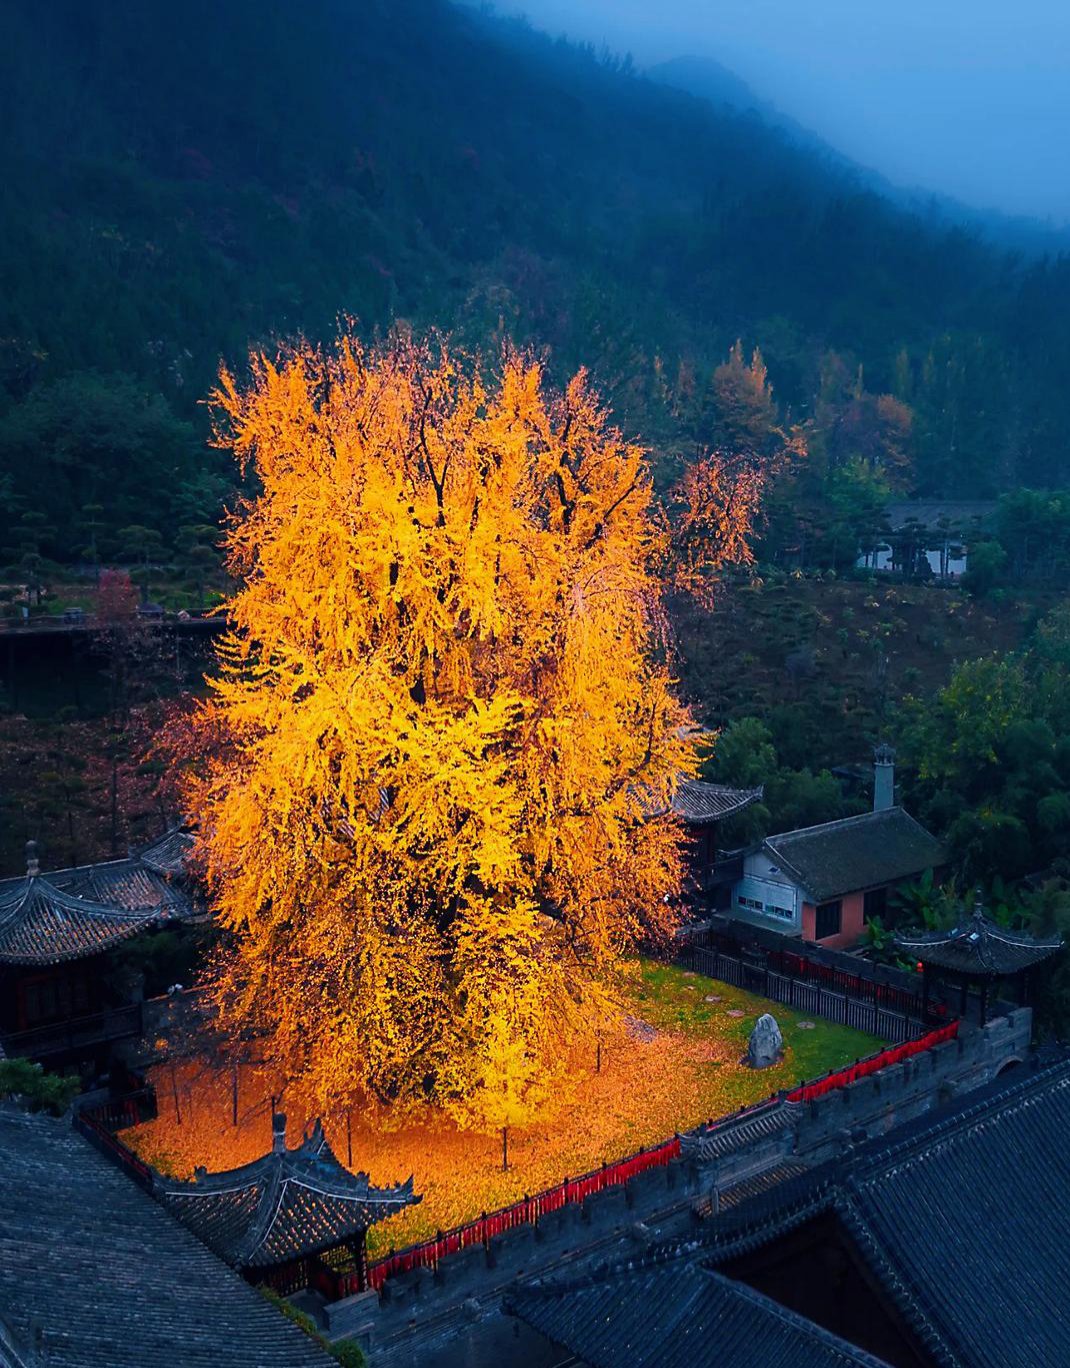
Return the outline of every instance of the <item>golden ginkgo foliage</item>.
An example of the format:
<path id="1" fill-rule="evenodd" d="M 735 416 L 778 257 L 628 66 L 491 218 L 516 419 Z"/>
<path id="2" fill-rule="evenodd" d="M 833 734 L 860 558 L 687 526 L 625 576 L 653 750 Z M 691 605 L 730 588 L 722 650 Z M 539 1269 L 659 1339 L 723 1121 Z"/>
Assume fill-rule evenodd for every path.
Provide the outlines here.
<path id="1" fill-rule="evenodd" d="M 239 586 L 227 605 L 232 623 L 210 698 L 197 717 L 203 743 L 185 788 L 214 905 L 227 936 L 212 985 L 222 1024 L 257 1041 L 266 1063 L 325 1112 L 364 1096 L 392 1103 L 431 1097 L 468 1116 L 501 1110 L 501 1059 L 513 1059 L 520 1084 L 508 1096 L 540 1096 L 575 1033 L 603 1024 L 620 955 L 644 933 L 666 933 L 672 918 L 664 896 L 681 881 L 681 834 L 672 818 L 644 819 L 666 808 L 674 781 L 695 769 L 693 732 L 657 648 L 668 527 L 653 501 L 645 454 L 611 427 L 581 372 L 562 393 L 549 393 L 539 363 L 508 352 L 490 383 L 471 360 L 401 338 L 371 350 L 346 334 L 330 349 L 296 346 L 274 361 L 256 355 L 246 385 L 224 372 L 216 395 L 220 437 L 255 474 L 260 492 L 239 509 L 227 533 L 229 567 Z"/>

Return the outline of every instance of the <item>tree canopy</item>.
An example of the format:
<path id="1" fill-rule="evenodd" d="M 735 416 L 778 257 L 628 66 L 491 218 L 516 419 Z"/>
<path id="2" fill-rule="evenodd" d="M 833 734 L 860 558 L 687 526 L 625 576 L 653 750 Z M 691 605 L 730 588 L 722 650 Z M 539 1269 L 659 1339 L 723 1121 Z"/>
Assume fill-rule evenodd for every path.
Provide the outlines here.
<path id="1" fill-rule="evenodd" d="M 645 454 L 610 426 L 583 373 L 551 393 L 538 362 L 507 350 L 495 375 L 445 347 L 397 339 L 372 350 L 346 335 L 332 349 L 290 348 L 276 361 L 254 356 L 248 385 L 224 372 L 216 396 L 221 440 L 254 470 L 261 492 L 242 506 L 227 535 L 228 566 L 240 585 L 228 605 L 234 627 L 197 727 L 207 744 L 186 785 L 214 903 L 229 939 L 214 981 L 223 1022 L 239 1034 L 259 1034 L 270 1063 L 327 1109 L 362 1093 L 390 1103 L 428 1097 L 500 1125 L 502 1060 L 510 1061 L 510 1098 L 537 1094 L 569 1041 L 605 1020 L 621 955 L 643 937 L 665 935 L 673 922 L 666 896 L 680 883 L 681 831 L 665 813 L 677 776 L 696 772 L 692 719 L 674 696 L 661 642 L 663 581 L 672 530 L 653 497 Z"/>

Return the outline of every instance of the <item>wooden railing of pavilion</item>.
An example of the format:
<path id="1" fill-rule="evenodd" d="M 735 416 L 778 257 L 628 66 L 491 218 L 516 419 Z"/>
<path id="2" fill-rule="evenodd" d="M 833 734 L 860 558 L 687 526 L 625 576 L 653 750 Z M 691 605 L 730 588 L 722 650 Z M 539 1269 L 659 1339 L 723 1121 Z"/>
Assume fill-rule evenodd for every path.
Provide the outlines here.
<path id="1" fill-rule="evenodd" d="M 10 1057 L 24 1057 L 36 1060 L 46 1059 L 57 1054 L 111 1044 L 123 1040 L 136 1038 L 143 1033 L 143 1004 L 139 1002 L 117 1006 L 102 1011 L 0 1036 L 4 1051 Z"/>

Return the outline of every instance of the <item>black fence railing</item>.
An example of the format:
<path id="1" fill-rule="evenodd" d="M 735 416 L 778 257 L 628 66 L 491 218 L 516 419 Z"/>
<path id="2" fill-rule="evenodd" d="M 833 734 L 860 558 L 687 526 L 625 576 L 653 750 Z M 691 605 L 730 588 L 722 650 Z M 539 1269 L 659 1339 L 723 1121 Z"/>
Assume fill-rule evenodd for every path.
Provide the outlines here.
<path id="1" fill-rule="evenodd" d="M 42 1060 L 65 1054 L 73 1054 L 122 1040 L 141 1036 L 143 1026 L 142 1003 L 133 1003 L 85 1016 L 66 1020 L 22 1031 L 0 1035 L 0 1043 L 8 1056 Z"/>
<path id="2" fill-rule="evenodd" d="M 924 1001 L 920 982 L 909 975 L 836 952 L 800 944 L 785 949 L 784 940 L 748 927 L 715 924 L 701 928 L 678 944 L 676 959 L 693 970 L 815 1016 L 858 1029 L 894 1043 L 909 1041 L 950 1020 L 954 1015 L 942 1000 Z"/>

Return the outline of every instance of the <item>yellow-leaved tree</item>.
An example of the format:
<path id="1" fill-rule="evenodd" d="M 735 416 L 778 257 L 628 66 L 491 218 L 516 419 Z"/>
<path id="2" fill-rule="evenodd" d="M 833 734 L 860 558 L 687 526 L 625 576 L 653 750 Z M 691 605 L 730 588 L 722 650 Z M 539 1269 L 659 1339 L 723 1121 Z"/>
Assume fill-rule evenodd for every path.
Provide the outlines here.
<path id="1" fill-rule="evenodd" d="M 225 943 L 211 982 L 222 1024 L 237 1036 L 254 1037 L 277 1077 L 326 1112 L 367 1096 L 392 1104 L 429 1097 L 470 1118 L 485 1097 L 488 1125 L 511 1125 L 546 1086 L 577 1034 L 603 1023 L 619 962 L 643 934 L 666 934 L 673 918 L 665 898 L 681 881 L 681 830 L 664 812 L 679 776 L 695 772 L 694 735 L 658 646 L 670 527 L 653 501 L 645 454 L 611 427 L 582 372 L 560 394 L 549 391 L 538 362 L 509 351 L 489 381 L 475 361 L 399 337 L 371 350 L 346 334 L 329 350 L 297 345 L 273 360 L 254 355 L 247 383 L 224 371 L 215 396 L 219 436 L 255 474 L 259 493 L 240 506 L 227 531 L 228 566 L 238 585 L 227 606 L 231 623 L 209 699 L 200 709 L 186 798 Z M 522 1061 L 514 1085 L 500 1076 L 509 1059 Z"/>

